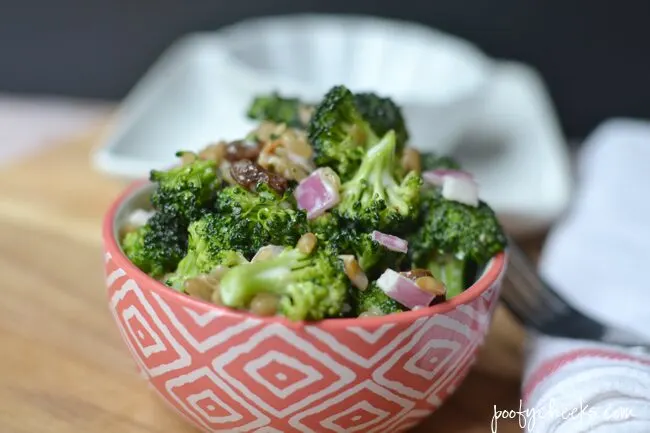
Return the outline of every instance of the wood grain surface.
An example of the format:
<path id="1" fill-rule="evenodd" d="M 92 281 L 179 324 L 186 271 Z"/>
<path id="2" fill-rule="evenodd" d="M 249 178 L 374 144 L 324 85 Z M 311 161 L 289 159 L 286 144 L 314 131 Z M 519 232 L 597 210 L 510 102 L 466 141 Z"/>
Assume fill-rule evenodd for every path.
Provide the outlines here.
<path id="1" fill-rule="evenodd" d="M 124 186 L 123 182 L 109 178 L 93 170 L 89 162 L 89 153 L 96 137 L 95 133 L 61 144 L 41 154 L 0 169 L 0 271 L 3 289 L 0 298 L 0 433 L 110 433 L 197 432 L 168 409 L 139 377 L 127 351 L 109 315 L 103 280 L 100 227 L 103 214 L 110 203 Z M 498 409 L 518 408 L 522 353 L 523 332 L 504 309 L 499 309 L 477 366 L 453 397 L 415 432 L 474 433 L 489 432 L 495 405 Z M 504 433 L 521 431 L 516 422 L 500 421 L 498 431 Z"/>

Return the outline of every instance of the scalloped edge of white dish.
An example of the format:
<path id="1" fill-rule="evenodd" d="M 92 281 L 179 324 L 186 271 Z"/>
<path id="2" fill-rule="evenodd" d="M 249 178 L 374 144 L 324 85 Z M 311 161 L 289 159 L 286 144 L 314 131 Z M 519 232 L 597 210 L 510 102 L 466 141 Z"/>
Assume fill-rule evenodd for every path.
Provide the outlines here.
<path id="1" fill-rule="evenodd" d="M 228 56 L 229 66 L 253 80 L 285 94 L 291 93 L 286 83 L 292 83 L 296 96 L 316 100 L 334 84 L 342 84 L 356 91 L 373 91 L 390 97 L 399 102 L 408 121 L 412 144 L 433 143 L 438 153 L 450 153 L 461 133 L 473 119 L 474 108 L 489 82 L 495 64 L 478 47 L 468 41 L 414 22 L 359 15 L 297 14 L 247 19 L 222 29 L 217 33 Z"/>
<path id="2" fill-rule="evenodd" d="M 250 18 L 222 28 L 217 32 L 229 54 L 229 61 L 237 70 L 246 72 L 260 81 L 279 83 L 289 80 L 288 75 L 279 74 L 268 68 L 255 68 L 235 53 L 240 49 L 256 45 L 273 44 L 269 39 L 290 36 L 290 41 L 300 34 L 309 33 L 319 35 L 322 43 L 335 45 L 343 38 L 360 34 L 376 43 L 381 38 L 390 40 L 401 39 L 403 49 L 408 51 L 408 47 L 444 58 L 446 63 L 454 63 L 456 71 L 462 71 L 465 77 L 452 86 L 445 86 L 445 93 L 440 93 L 441 86 L 419 87 L 399 96 L 401 102 L 428 105 L 447 105 L 463 99 L 473 97 L 485 84 L 493 63 L 478 47 L 468 41 L 455 36 L 418 23 L 369 15 L 301 14 L 291 14 Z M 294 82 L 301 88 L 310 89 L 313 84 L 293 77 L 290 81 Z M 330 80 L 322 86 L 328 87 L 317 90 L 319 95 L 326 91 L 330 84 Z M 377 91 L 373 88 L 362 89 L 354 88 L 359 91 Z M 375 51 L 381 52 L 383 47 L 379 46 Z M 387 39 L 385 35 L 394 35 Z M 438 92 L 433 94 L 427 92 Z"/>
<path id="3" fill-rule="evenodd" d="M 419 50 L 423 47 L 422 39 L 428 40 L 429 50 L 438 50 L 445 63 L 453 63 L 470 71 L 465 75 L 474 77 L 454 91 L 450 90 L 440 98 L 411 100 L 414 91 L 408 91 L 409 97 L 395 96 L 409 119 L 412 142 L 436 142 L 438 152 L 447 153 L 462 131 L 472 119 L 470 114 L 487 83 L 493 62 L 469 42 L 415 23 L 373 17 L 301 14 L 248 19 L 214 32 L 191 33 L 176 41 L 142 77 L 123 102 L 103 139 L 103 144 L 93 156 L 94 164 L 103 171 L 121 176 L 142 176 L 147 172 L 140 160 L 149 167 L 159 168 L 172 163 L 171 153 L 161 155 L 152 144 L 155 140 L 166 153 L 172 139 L 191 150 L 203 146 L 214 139 L 233 138 L 245 133 L 253 124 L 244 117 L 245 105 L 254 94 L 279 90 L 284 93 L 313 98 L 319 97 L 323 93 L 309 84 L 283 75 L 265 73 L 241 62 L 234 54 L 239 44 L 255 29 L 254 43 L 258 45 L 261 37 L 296 31 L 304 27 L 321 29 L 319 34 L 328 35 L 342 27 L 367 29 L 367 33 L 355 32 L 355 38 L 377 40 L 379 36 L 398 31 L 411 35 L 403 37 Z M 148 155 L 133 159 L 143 143 L 151 149 Z M 214 97 L 209 102 L 194 83 L 199 82 Z M 196 122 L 210 110 L 215 121 Z M 185 125 L 184 135 L 178 134 L 182 127 L 170 128 L 180 124 Z M 194 92 L 194 101 L 188 101 L 187 92 Z M 430 128 L 432 118 L 439 119 L 436 127 Z M 153 135 L 155 122 L 160 132 Z M 219 128 L 209 128 L 208 124 L 219 124 Z M 196 110 L 198 105 L 204 106 L 202 111 Z"/>

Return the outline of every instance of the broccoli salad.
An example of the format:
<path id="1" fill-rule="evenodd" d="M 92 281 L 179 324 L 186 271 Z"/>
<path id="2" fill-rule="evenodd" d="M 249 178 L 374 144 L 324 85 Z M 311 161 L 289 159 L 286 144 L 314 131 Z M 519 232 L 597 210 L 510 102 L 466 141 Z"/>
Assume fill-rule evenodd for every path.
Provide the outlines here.
<path id="1" fill-rule="evenodd" d="M 477 182 L 452 159 L 419 151 L 408 145 L 409 135 L 400 108 L 392 100 L 373 93 L 355 93 L 343 86 L 332 87 L 317 104 L 275 94 L 255 97 L 246 113 L 258 126 L 241 140 L 211 144 L 199 152 L 178 151 L 179 164 L 168 170 L 152 170 L 149 180 L 156 185 L 150 200 L 151 208 L 140 210 L 119 235 L 123 252 L 139 269 L 177 291 L 213 303 L 263 316 L 281 315 L 293 321 L 386 315 L 425 307 L 451 299 L 473 284 L 483 266 L 506 247 L 506 237 L 492 209 L 479 198 Z"/>

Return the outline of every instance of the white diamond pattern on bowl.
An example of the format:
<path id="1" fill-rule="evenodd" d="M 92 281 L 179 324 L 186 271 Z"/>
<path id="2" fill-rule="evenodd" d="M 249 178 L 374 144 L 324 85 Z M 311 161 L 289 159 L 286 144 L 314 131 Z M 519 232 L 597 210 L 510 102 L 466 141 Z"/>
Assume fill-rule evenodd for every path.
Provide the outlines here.
<path id="1" fill-rule="evenodd" d="M 329 430 L 341 433 L 351 433 L 359 431 L 364 431 L 369 427 L 389 417 L 390 413 L 377 408 L 373 406 L 367 401 L 364 400 L 355 404 L 344 411 L 331 416 L 322 421 L 321 425 Z M 336 423 L 341 421 L 341 424 Z"/>
<path id="2" fill-rule="evenodd" d="M 200 353 L 204 353 L 236 336 L 241 333 L 247 331 L 260 325 L 262 321 L 252 318 L 248 318 L 243 320 L 225 312 L 211 310 L 205 313 L 197 312 L 187 307 L 174 313 L 168 304 L 157 293 L 152 293 L 152 295 L 175 328 L 187 341 L 188 343 Z M 182 321 L 183 317 L 177 317 L 178 312 L 189 317 L 191 321 L 183 321 L 197 327 L 190 330 L 187 325 L 183 325 Z M 207 334 L 210 336 L 202 340 L 197 340 L 196 334 Z M 197 332 L 198 328 L 203 328 L 204 332 Z"/>
<path id="3" fill-rule="evenodd" d="M 244 371 L 262 386 L 268 389 L 275 395 L 282 399 L 285 399 L 295 392 L 311 385 L 323 379 L 323 375 L 310 366 L 303 364 L 299 361 L 284 354 L 276 351 L 270 351 L 261 357 L 250 362 L 244 366 Z"/>
<path id="4" fill-rule="evenodd" d="M 142 354 L 147 358 L 156 353 L 159 353 L 166 350 L 161 338 L 151 327 L 141 313 L 133 306 L 129 306 L 122 312 L 122 318 L 133 340 Z"/>
<path id="5" fill-rule="evenodd" d="M 138 353 L 141 365 L 149 376 L 153 377 L 191 365 L 191 356 L 173 336 L 158 316 L 154 309 L 134 280 L 128 279 L 114 293 L 110 301 L 114 317 L 132 353 Z M 154 342 L 147 346 L 146 341 Z M 121 314 L 115 314 L 118 310 Z"/>
<path id="6" fill-rule="evenodd" d="M 356 337 L 348 339 L 352 344 L 348 343 L 346 344 L 339 340 L 330 333 L 314 326 L 309 326 L 305 328 L 309 333 L 336 351 L 338 355 L 364 368 L 370 368 L 395 349 L 405 339 L 426 322 L 426 318 L 420 318 L 405 330 L 401 331 L 400 328 L 391 324 L 383 325 L 377 329 L 373 334 L 360 327 L 351 327 L 346 330 L 349 334 L 353 334 Z"/>
<path id="7" fill-rule="evenodd" d="M 460 350 L 460 344 L 456 342 L 448 340 L 435 340 L 433 339 L 428 341 L 420 351 L 408 359 L 404 366 L 405 370 L 413 374 L 421 376 L 424 379 L 430 381 L 440 373 L 441 366 L 446 366 L 454 356 L 457 351 Z"/>
<path id="8" fill-rule="evenodd" d="M 205 428 L 212 432 L 221 431 L 226 432 L 247 431 L 264 426 L 269 423 L 269 419 L 238 395 L 220 379 L 209 368 L 204 367 L 185 375 L 177 377 L 166 382 L 165 387 L 167 392 L 183 410 L 187 414 Z"/>
<path id="9" fill-rule="evenodd" d="M 352 326 L 347 329 L 348 332 L 352 332 L 358 336 L 363 340 L 369 344 L 374 344 L 390 330 L 394 328 L 396 324 L 383 324 L 378 329 L 373 332 L 369 332 L 361 327 L 356 326 Z"/>
<path id="10" fill-rule="evenodd" d="M 279 324 L 272 324 L 257 332 L 244 343 L 233 347 L 222 355 L 214 359 L 212 366 L 223 379 L 257 405 L 277 417 L 283 418 L 314 402 L 334 393 L 355 380 L 355 372 L 335 361 L 328 355 L 320 351 L 307 341 L 301 338 L 288 328 Z M 316 371 L 319 375 L 318 379 L 312 372 L 309 382 L 311 390 L 319 389 L 317 392 L 300 393 L 295 390 L 285 397 L 282 392 L 278 393 L 272 388 L 278 388 L 277 385 L 268 389 L 260 389 L 257 385 L 259 381 L 240 365 L 246 365 L 258 359 L 260 351 L 266 353 L 275 347 L 283 347 L 283 360 L 294 359 L 288 363 L 293 367 L 299 362 L 298 357 L 303 360 L 301 371 Z M 277 346 L 273 344 L 274 340 L 278 342 Z M 249 388 L 255 384 L 255 389 Z M 308 359 L 308 363 L 303 362 Z"/>
<path id="11" fill-rule="evenodd" d="M 205 390 L 200 393 L 188 396 L 187 401 L 195 411 L 210 423 L 231 423 L 242 419 L 242 415 L 236 412 L 219 398 L 212 390 Z"/>
<path id="12" fill-rule="evenodd" d="M 106 280 L 106 284 L 110 287 L 116 280 L 126 275 L 126 273 L 123 269 L 119 268 L 117 268 L 107 276 Z"/>
<path id="13" fill-rule="evenodd" d="M 445 397 L 453 392 L 453 387 L 460 377 L 464 377 L 469 371 L 474 361 L 474 354 L 478 348 L 478 343 L 474 343 L 466 347 L 464 351 L 451 368 L 446 369 L 444 373 L 436 382 L 436 386 L 431 389 L 428 397 L 427 398 L 427 402 L 437 407 L 439 407 Z"/>
<path id="14" fill-rule="evenodd" d="M 473 344 L 474 334 L 468 325 L 444 315 L 435 315 L 426 322 L 411 338 L 409 342 L 396 352 L 384 363 L 378 366 L 373 374 L 373 378 L 377 383 L 402 394 L 416 399 L 425 398 L 434 390 L 440 387 L 440 378 L 434 381 L 430 380 L 451 367 L 450 362 L 457 358 L 463 348 Z M 434 363 L 429 362 L 434 357 L 439 359 Z M 418 364 L 415 360 L 421 360 Z"/>
<path id="15" fill-rule="evenodd" d="M 365 433 L 384 432 L 386 427 L 395 421 L 391 416 L 401 417 L 416 405 L 413 401 L 396 395 L 371 381 L 365 381 L 343 392 L 334 395 L 319 404 L 301 412 L 290 419 L 290 423 L 297 431 L 314 433 L 335 432 L 352 432 L 361 431 Z M 323 413 L 334 413 L 325 419 L 321 419 Z"/>

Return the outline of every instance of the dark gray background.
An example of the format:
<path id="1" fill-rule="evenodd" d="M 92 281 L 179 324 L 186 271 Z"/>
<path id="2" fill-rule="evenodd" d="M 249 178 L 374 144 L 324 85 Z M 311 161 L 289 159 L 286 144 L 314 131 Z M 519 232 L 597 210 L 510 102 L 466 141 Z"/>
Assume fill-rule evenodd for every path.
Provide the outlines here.
<path id="1" fill-rule="evenodd" d="M 233 1 L 213 0 L 72 0 L 12 1 L 0 0 L 0 92 L 46 93 L 109 99 L 120 99 L 162 51 L 179 35 L 194 30 L 211 30 L 246 17 L 291 12 L 363 13 L 419 21 L 470 39 L 491 55 L 529 62 L 540 70 L 549 86 L 567 134 L 573 137 L 585 136 L 599 121 L 612 116 L 633 116 L 650 118 L 650 24 L 650 1 L 548 0 L 385 0 L 370 1 L 350 0 L 237 0 Z"/>

